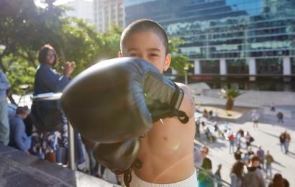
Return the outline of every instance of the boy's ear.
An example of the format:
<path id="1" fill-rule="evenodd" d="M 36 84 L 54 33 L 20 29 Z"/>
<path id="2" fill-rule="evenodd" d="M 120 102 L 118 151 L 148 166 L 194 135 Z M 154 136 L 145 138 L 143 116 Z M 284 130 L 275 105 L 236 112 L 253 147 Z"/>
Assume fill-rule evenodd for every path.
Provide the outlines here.
<path id="1" fill-rule="evenodd" d="M 170 67 L 171 61 L 171 54 L 169 53 L 168 55 L 167 53 L 164 64 L 164 69 L 162 70 L 166 71 L 168 71 L 166 70 Z"/>
<path id="2" fill-rule="evenodd" d="M 121 51 L 118 52 L 118 56 L 119 58 L 123 57 L 123 55 Z"/>

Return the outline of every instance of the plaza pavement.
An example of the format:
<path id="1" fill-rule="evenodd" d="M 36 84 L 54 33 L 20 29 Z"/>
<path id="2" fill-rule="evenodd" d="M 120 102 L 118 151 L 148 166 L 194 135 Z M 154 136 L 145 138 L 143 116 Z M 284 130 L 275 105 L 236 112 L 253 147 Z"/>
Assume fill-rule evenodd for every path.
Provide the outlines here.
<path id="1" fill-rule="evenodd" d="M 242 124 L 232 123 L 227 123 L 233 132 L 237 132 L 241 128 L 246 132 L 248 130 L 255 140 L 252 144 L 252 149 L 256 154 L 256 152 L 260 144 L 265 151 L 269 150 L 271 155 L 274 157 L 275 163 L 273 163 L 273 175 L 276 173 L 281 173 L 289 182 L 291 186 L 295 186 L 295 177 L 294 179 L 295 171 L 295 119 L 285 119 L 283 124 L 278 124 L 276 117 L 272 116 L 265 115 L 263 121 L 260 121 L 258 129 L 253 129 L 253 122 L 247 122 Z M 213 163 L 213 172 L 215 172 L 219 164 L 222 164 L 222 168 L 221 173 L 222 177 L 225 181 L 230 182 L 230 171 L 232 166 L 235 161 L 234 158 L 233 153 L 229 154 L 229 142 L 221 138 L 217 138 L 217 142 L 213 143 L 207 142 L 201 126 L 201 138 L 196 141 L 201 145 L 205 145 L 209 147 L 209 158 L 211 158 Z M 281 150 L 279 142 L 279 137 L 281 133 L 286 130 L 291 134 L 291 141 L 289 149 L 289 154 L 284 154 Z M 220 121 L 219 123 L 222 128 L 224 122 Z M 246 148 L 244 143 L 242 143 L 242 148 Z M 241 142 L 246 142 L 243 137 Z M 246 149 L 242 149 L 243 152 Z"/>

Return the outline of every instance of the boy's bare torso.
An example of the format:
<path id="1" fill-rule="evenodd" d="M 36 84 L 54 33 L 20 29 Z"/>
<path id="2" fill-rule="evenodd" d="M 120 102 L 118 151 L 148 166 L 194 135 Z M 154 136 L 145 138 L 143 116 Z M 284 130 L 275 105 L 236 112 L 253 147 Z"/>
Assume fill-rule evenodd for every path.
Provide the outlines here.
<path id="1" fill-rule="evenodd" d="M 178 182 L 186 179 L 194 173 L 193 154 L 193 150 L 195 130 L 194 112 L 195 108 L 190 91 L 187 86 L 180 84 L 185 93 L 185 95 L 180 110 L 185 111 L 191 120 L 186 124 L 182 124 L 176 117 L 172 118 L 168 118 L 155 122 L 152 129 L 141 139 L 141 145 L 138 158 L 142 163 L 142 167 L 139 169 L 134 169 L 137 176 L 143 180 L 151 183 L 166 184 Z"/>

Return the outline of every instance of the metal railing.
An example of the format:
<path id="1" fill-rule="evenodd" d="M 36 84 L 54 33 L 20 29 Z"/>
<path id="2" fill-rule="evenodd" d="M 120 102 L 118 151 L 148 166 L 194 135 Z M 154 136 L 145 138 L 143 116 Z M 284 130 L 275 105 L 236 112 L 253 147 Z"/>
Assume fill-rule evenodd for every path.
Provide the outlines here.
<path id="1" fill-rule="evenodd" d="M 212 172 L 207 170 L 200 167 L 196 167 L 197 174 L 199 185 L 199 186 L 206 187 L 230 187 L 230 184 L 227 182 L 223 180 L 218 176 L 213 174 Z"/>

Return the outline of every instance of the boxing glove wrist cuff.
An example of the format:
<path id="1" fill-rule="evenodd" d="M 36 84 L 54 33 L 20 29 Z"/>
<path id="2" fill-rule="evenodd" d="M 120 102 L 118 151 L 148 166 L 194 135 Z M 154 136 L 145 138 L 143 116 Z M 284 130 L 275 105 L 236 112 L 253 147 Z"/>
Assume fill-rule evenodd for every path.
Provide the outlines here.
<path id="1" fill-rule="evenodd" d="M 153 101 L 151 105 L 149 105 L 150 110 L 152 114 L 153 120 L 155 122 L 162 118 L 172 117 L 176 116 L 179 120 L 183 124 L 187 123 L 189 119 L 185 112 L 179 110 L 181 104 L 184 97 L 184 91 L 176 84 L 170 80 L 166 77 L 157 73 L 152 72 L 148 72 L 145 77 L 144 92 L 146 95 L 148 100 L 152 100 Z"/>
<path id="2" fill-rule="evenodd" d="M 176 108 L 174 109 L 179 109 L 182 102 L 184 96 L 184 92 L 183 91 L 179 86 L 174 83 L 175 89 L 175 91 L 171 101 L 170 107 L 171 109 Z"/>
<path id="3" fill-rule="evenodd" d="M 158 73 L 156 73 L 151 71 L 146 74 L 144 87 L 144 92 L 147 96 L 149 98 L 155 101 L 155 100 L 158 101 L 163 104 L 168 106 L 172 109 L 179 109 L 182 102 L 183 96 L 184 98 L 184 93 L 182 89 L 181 89 L 173 82 L 166 77 Z"/>

